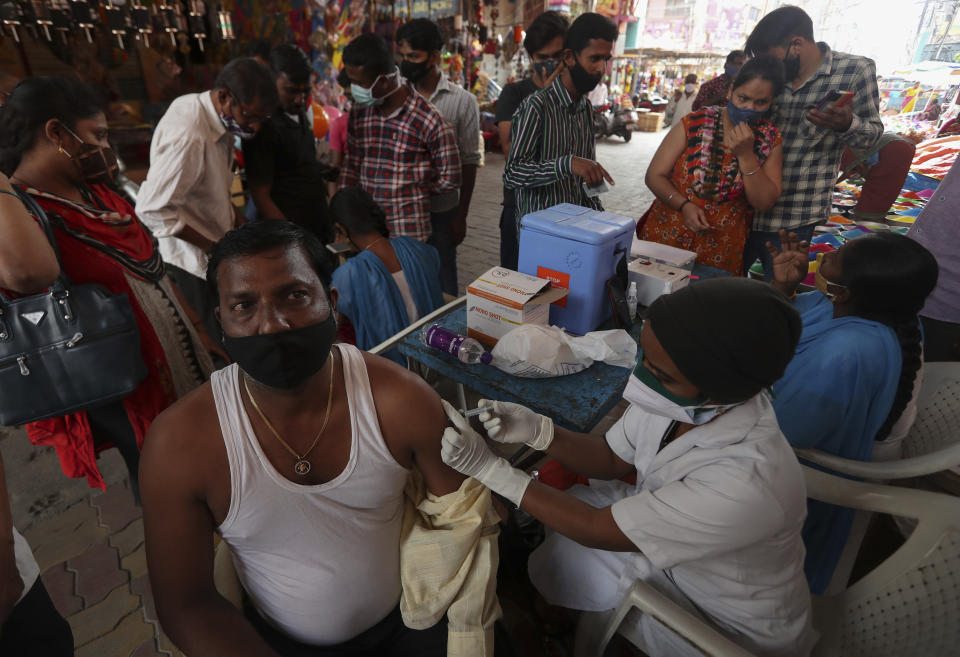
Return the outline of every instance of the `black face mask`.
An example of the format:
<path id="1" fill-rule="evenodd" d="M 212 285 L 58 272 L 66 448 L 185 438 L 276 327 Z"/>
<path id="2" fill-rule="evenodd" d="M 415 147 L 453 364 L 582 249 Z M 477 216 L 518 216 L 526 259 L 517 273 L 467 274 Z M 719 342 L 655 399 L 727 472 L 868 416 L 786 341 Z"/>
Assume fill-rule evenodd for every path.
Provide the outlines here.
<path id="1" fill-rule="evenodd" d="M 238 337 L 223 336 L 223 344 L 228 355 L 253 379 L 266 386 L 279 389 L 293 389 L 305 382 L 309 377 L 321 370 L 328 358 L 337 332 L 336 322 L 332 312 L 327 319 L 317 324 L 284 332 Z"/>
<path id="2" fill-rule="evenodd" d="M 540 76 L 544 80 L 552 74 L 559 64 L 558 60 L 551 59 L 539 62 L 533 62 L 533 68 L 536 74 Z"/>
<path id="3" fill-rule="evenodd" d="M 428 73 L 430 68 L 429 63 L 429 59 L 422 62 L 401 61 L 400 66 L 401 75 L 412 83 L 416 83 L 423 79 Z"/>
<path id="4" fill-rule="evenodd" d="M 585 95 L 592 91 L 602 80 L 603 74 L 592 75 L 586 71 L 575 56 L 576 63 L 573 67 L 568 67 L 574 87 L 581 96 Z"/>
<path id="5" fill-rule="evenodd" d="M 785 77 L 785 81 L 789 83 L 793 81 L 799 75 L 800 67 L 800 61 L 799 57 L 789 58 L 788 56 L 783 59 Z"/>

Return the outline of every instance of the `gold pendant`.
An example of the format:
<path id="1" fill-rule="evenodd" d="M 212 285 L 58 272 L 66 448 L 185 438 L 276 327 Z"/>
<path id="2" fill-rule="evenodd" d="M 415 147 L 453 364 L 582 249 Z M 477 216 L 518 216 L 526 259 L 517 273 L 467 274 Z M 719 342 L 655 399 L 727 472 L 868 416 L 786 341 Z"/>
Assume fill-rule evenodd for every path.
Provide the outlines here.
<path id="1" fill-rule="evenodd" d="M 311 465 L 309 461 L 304 458 L 299 458 L 296 462 L 294 466 L 295 473 L 300 476 L 304 476 L 308 474 L 311 469 Z"/>

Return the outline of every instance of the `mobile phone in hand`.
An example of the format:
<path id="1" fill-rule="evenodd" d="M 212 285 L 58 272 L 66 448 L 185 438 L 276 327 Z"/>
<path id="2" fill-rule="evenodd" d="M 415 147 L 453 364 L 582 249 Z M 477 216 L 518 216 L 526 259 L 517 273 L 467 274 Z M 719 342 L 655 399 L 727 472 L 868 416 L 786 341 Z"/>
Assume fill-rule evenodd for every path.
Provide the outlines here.
<path id="1" fill-rule="evenodd" d="M 822 111 L 831 105 L 837 109 L 851 103 L 855 92 L 843 90 L 830 90 L 815 106 L 815 110 Z"/>
<path id="2" fill-rule="evenodd" d="M 588 198 L 593 198 L 609 191 L 609 187 L 605 180 L 601 180 L 599 184 L 595 186 L 590 186 L 585 182 L 583 182 L 583 188 Z"/>

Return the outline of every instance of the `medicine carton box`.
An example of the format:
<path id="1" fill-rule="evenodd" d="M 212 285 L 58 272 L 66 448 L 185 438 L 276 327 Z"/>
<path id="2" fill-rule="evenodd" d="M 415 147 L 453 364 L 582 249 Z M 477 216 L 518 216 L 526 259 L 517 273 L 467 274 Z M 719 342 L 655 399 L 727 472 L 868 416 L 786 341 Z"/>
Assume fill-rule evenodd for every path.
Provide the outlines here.
<path id="1" fill-rule="evenodd" d="M 553 281 L 555 285 L 569 289 L 569 295 L 550 308 L 550 323 L 564 328 L 570 333 L 581 335 L 594 330 L 611 316 L 612 310 L 605 287 L 606 281 L 614 275 L 620 259 L 629 259 L 635 224 L 633 218 L 570 204 L 559 204 L 550 208 L 525 215 L 522 219 L 519 237 L 519 271 L 528 274 Z"/>
<path id="2" fill-rule="evenodd" d="M 670 293 L 687 286 L 690 280 L 690 271 L 685 269 L 671 266 L 648 259 L 640 258 L 632 261 L 628 266 L 628 280 L 637 284 L 638 303 L 647 307 L 659 296 Z"/>
<path id="3" fill-rule="evenodd" d="M 494 346 L 501 337 L 511 330 L 524 324 L 548 325 L 550 304 L 563 298 L 568 294 L 568 289 L 552 286 L 551 281 L 500 267 L 493 267 L 470 284 L 467 288 L 467 323 L 469 336 L 490 347 Z"/>

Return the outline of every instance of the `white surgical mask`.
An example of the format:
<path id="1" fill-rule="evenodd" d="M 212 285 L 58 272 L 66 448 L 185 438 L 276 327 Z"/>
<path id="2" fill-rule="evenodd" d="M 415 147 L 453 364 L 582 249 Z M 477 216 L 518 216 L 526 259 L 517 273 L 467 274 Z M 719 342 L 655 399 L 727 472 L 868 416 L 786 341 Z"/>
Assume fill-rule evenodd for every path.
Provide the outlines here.
<path id="1" fill-rule="evenodd" d="M 668 418 L 678 422 L 699 425 L 705 424 L 723 413 L 740 404 L 684 406 L 668 399 L 640 380 L 635 374 L 631 374 L 622 397 L 630 403 L 654 415 Z"/>
<path id="2" fill-rule="evenodd" d="M 696 88 L 696 85 L 693 83 L 687 83 L 684 85 L 684 89 L 685 93 L 689 94 L 693 92 Z"/>

